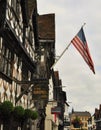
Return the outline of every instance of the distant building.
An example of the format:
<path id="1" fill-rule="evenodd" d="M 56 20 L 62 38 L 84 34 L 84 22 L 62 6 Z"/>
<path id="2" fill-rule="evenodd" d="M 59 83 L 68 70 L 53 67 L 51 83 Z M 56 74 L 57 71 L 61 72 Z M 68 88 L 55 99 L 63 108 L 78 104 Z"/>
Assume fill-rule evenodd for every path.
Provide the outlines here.
<path id="1" fill-rule="evenodd" d="M 82 128 L 82 129 L 87 130 L 88 130 L 88 120 L 91 116 L 91 114 L 90 113 L 86 111 L 82 112 L 78 111 L 72 111 L 72 113 L 70 113 L 71 129 L 72 130 L 78 130 Z M 72 122 L 75 118 L 79 118 L 82 124 L 80 127 L 81 128 L 75 128 L 72 123 Z"/>
<path id="2" fill-rule="evenodd" d="M 94 117 L 96 130 L 101 130 L 101 103 L 99 106 L 99 109 L 95 108 L 95 110 Z"/>
<path id="3" fill-rule="evenodd" d="M 94 115 L 92 115 L 88 120 L 88 130 L 96 130 L 96 123 L 95 125 Z"/>

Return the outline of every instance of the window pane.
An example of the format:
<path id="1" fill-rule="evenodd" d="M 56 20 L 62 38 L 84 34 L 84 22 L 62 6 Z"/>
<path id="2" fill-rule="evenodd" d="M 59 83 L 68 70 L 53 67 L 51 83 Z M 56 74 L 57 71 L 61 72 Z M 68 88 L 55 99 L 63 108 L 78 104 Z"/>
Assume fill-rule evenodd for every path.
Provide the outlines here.
<path id="1" fill-rule="evenodd" d="M 11 5 L 15 12 L 16 10 L 16 0 L 12 0 L 11 3 Z"/>

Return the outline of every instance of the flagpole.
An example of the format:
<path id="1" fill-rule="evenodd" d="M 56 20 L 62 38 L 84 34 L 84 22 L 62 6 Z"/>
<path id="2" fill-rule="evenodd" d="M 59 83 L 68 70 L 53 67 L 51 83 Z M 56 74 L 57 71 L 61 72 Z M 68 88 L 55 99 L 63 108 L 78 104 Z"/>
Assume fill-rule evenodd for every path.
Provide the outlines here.
<path id="1" fill-rule="evenodd" d="M 53 68 L 63 55 L 69 47 L 71 44 L 71 42 L 70 42 L 63 52 L 61 54 L 54 64 L 52 65 L 51 70 Z"/>
<path id="2" fill-rule="evenodd" d="M 53 69 L 53 68 L 63 55 L 69 47 L 71 45 L 71 41 L 68 45 L 59 57 L 56 62 L 52 65 L 51 69 Z M 86 23 L 85 23 L 80 27 L 83 28 L 84 27 Z"/>

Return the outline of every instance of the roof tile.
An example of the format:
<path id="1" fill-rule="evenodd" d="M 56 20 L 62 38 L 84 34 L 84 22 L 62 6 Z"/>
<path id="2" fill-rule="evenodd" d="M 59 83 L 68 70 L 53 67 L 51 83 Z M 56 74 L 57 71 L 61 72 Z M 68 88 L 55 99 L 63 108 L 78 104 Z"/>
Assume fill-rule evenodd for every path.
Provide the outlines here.
<path id="1" fill-rule="evenodd" d="M 55 14 L 47 14 L 43 15 L 39 15 L 38 18 L 38 31 L 39 35 L 38 33 L 40 39 L 53 40 L 55 40 Z"/>

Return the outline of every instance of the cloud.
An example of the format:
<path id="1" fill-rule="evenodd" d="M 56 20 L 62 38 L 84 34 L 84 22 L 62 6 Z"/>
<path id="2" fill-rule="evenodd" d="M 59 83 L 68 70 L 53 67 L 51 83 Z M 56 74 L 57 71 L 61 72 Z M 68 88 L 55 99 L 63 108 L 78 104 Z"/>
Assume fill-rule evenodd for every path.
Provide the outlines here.
<path id="1" fill-rule="evenodd" d="M 101 14 L 100 16 L 101 9 L 100 4 L 101 6 L 101 0 L 93 1 L 95 0 L 75 0 L 77 1 L 71 0 L 60 0 L 56 1 L 52 0 L 49 1 L 45 0 L 42 0 L 38 1 L 38 10 L 40 14 L 51 13 L 55 13 L 56 19 L 56 54 L 59 56 L 66 47 L 77 33 L 84 22 L 86 22 L 84 29 L 88 44 L 95 67 L 96 73 L 94 76 L 92 72 L 81 56 L 73 46 L 71 45 L 56 65 L 54 69 L 59 70 L 60 77 L 62 80 L 63 85 L 67 86 L 67 87 L 63 89 L 67 92 L 67 97 L 68 101 L 72 102 L 70 105 L 70 110 L 73 106 L 75 108 L 73 109 L 80 111 L 84 110 L 85 111 L 89 111 L 93 114 L 95 107 L 98 107 L 101 102 L 100 99 L 101 92 L 98 90 L 100 90 L 101 82 L 101 46 L 101 27 L 100 29 L 101 21 Z"/>

